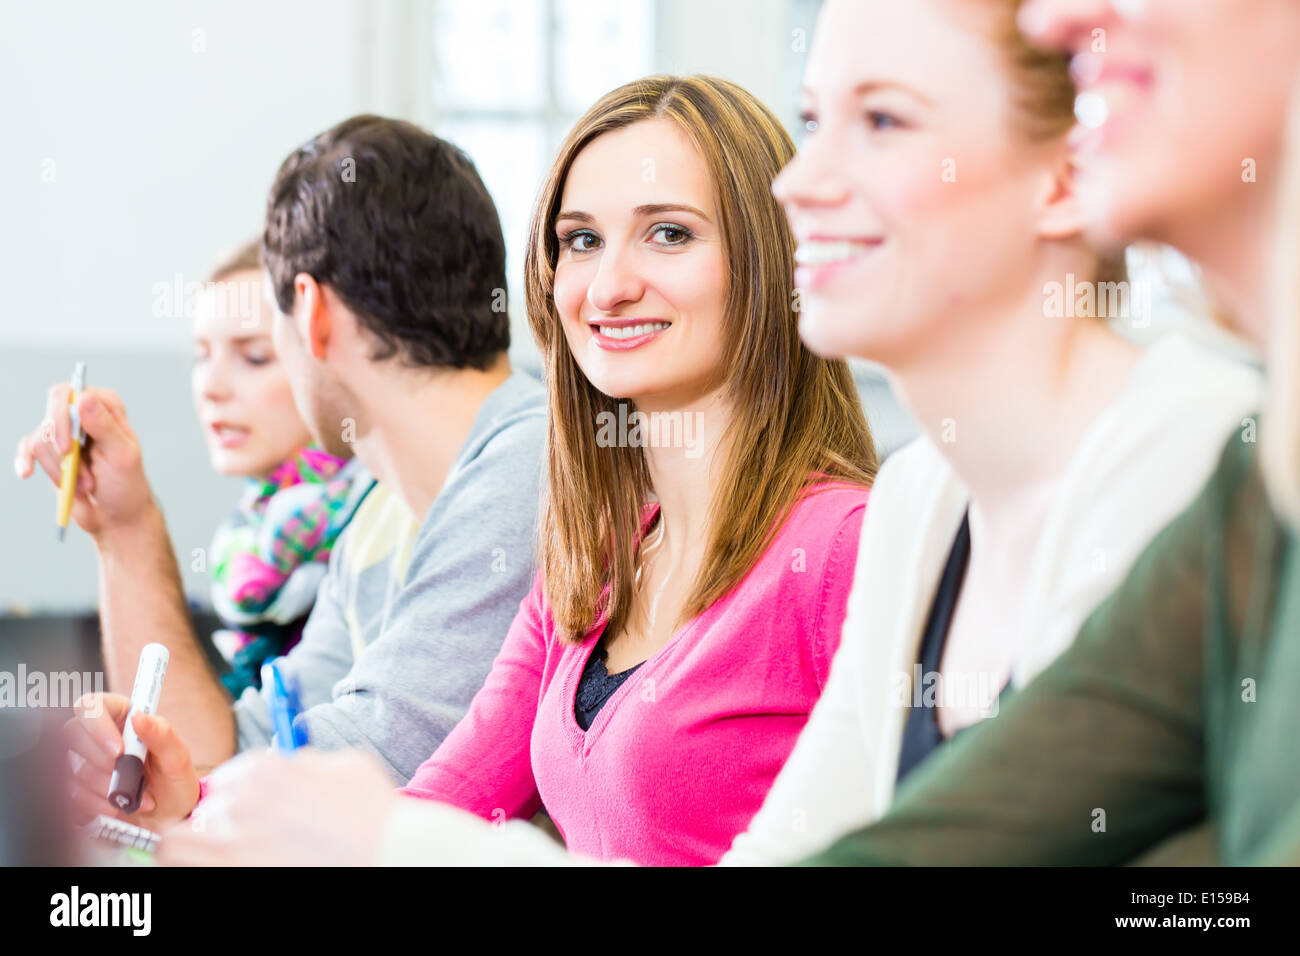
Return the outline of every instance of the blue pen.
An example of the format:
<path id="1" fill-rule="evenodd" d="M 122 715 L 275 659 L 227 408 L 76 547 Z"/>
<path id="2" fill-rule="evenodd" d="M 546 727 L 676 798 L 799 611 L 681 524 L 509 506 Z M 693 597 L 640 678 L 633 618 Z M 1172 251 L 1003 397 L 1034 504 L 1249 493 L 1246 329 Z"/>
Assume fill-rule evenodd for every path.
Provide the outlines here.
<path id="1" fill-rule="evenodd" d="M 272 743 L 283 753 L 289 753 L 308 744 L 308 736 L 304 726 L 296 724 L 296 717 L 302 712 L 297 681 L 291 676 L 287 677 L 279 665 L 284 658 L 278 657 L 264 662 L 261 673 L 263 690 L 267 697 L 273 734 Z"/>

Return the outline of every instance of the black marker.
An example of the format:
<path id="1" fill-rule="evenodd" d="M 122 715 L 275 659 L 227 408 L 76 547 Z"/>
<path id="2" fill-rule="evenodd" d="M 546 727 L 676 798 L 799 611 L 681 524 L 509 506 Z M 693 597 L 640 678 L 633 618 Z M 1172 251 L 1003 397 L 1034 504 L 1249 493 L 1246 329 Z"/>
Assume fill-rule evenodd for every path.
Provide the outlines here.
<path id="1" fill-rule="evenodd" d="M 115 763 L 109 786 L 108 799 L 113 806 L 128 814 L 138 811 L 143 791 L 144 765 L 147 749 L 137 736 L 131 720 L 137 712 L 153 715 L 156 711 L 169 658 L 169 652 L 163 644 L 151 643 L 142 648 L 131 698 L 131 704 L 124 728 L 124 750 Z"/>

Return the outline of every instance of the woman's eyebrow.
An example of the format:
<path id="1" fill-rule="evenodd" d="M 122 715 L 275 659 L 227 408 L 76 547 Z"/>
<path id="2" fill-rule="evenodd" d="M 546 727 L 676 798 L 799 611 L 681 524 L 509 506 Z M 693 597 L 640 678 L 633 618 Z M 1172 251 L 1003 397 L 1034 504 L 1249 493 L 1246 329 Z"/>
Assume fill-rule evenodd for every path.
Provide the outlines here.
<path id="1" fill-rule="evenodd" d="M 639 206 L 633 211 L 638 217 L 658 215 L 667 212 L 688 212 L 705 221 L 710 221 L 709 217 L 699 209 L 688 204 L 680 203 L 658 203 Z"/>
<path id="2" fill-rule="evenodd" d="M 654 216 L 668 212 L 688 212 L 707 222 L 711 221 L 703 211 L 691 205 L 683 203 L 655 203 L 638 206 L 633 210 L 633 214 L 638 217 Z M 596 220 L 588 213 L 574 210 L 560 212 L 556 217 L 556 222 L 565 221 L 572 221 L 591 224 Z"/>
<path id="3" fill-rule="evenodd" d="M 855 98 L 878 92 L 893 90 L 913 97 L 925 105 L 931 107 L 935 105 L 932 99 L 914 88 L 901 83 L 884 80 L 865 80 L 855 85 L 848 93 Z M 816 98 L 812 89 L 805 85 L 801 89 L 800 110 L 807 109 L 814 103 Z"/>
<path id="4" fill-rule="evenodd" d="M 873 93 L 893 90 L 910 96 L 931 108 L 935 105 L 933 100 L 914 88 L 901 83 L 880 80 L 876 81 L 868 80 L 856 85 L 852 91 L 853 95 L 858 97 Z"/>

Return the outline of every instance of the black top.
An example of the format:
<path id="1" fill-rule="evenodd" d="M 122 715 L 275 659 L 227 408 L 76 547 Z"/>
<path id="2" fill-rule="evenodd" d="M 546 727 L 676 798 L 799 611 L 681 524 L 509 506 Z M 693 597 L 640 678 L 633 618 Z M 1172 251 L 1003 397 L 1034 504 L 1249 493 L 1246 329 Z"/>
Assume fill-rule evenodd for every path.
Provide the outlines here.
<path id="1" fill-rule="evenodd" d="M 969 559 L 970 546 L 969 515 L 967 511 L 957 533 L 939 583 L 924 630 L 920 652 L 920 664 L 924 681 L 928 675 L 938 674 L 943 651 Z M 944 742 L 937 718 L 937 707 L 915 706 L 915 688 L 904 728 L 896 782 L 901 783 L 903 778 Z"/>
<path id="2" fill-rule="evenodd" d="M 583 731 L 588 730 L 602 707 L 627 678 L 639 668 L 641 663 L 613 675 L 607 672 L 605 666 L 606 653 L 602 643 L 589 656 L 581 675 L 575 698 L 575 719 Z"/>

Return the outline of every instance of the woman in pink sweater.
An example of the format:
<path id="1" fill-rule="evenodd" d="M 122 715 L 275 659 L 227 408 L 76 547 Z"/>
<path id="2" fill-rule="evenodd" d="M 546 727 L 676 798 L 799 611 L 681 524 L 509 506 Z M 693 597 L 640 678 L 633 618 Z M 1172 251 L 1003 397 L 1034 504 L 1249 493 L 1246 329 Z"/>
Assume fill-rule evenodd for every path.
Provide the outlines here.
<path id="1" fill-rule="evenodd" d="M 713 864 L 757 812 L 824 686 L 845 613 L 866 493 L 859 487 L 823 485 L 800 502 L 742 583 L 680 629 L 648 657 L 614 675 L 622 678 L 585 731 L 575 716 L 585 704 L 581 674 L 605 649 L 603 621 L 574 644 L 559 632 L 541 580 L 524 602 L 485 685 L 456 729 L 419 769 L 403 792 L 448 803 L 494 821 L 531 816 L 544 806 L 571 850 L 600 859 L 629 859 L 645 865 Z"/>
<path id="2" fill-rule="evenodd" d="M 817 358 L 799 342 L 792 294 L 793 240 L 768 184 L 794 151 L 780 123 L 752 95 L 721 79 L 655 77 L 614 90 L 589 111 L 565 141 L 536 207 L 525 269 L 530 320 L 546 365 L 550 397 L 549 472 L 541 525 L 541 568 L 485 684 L 462 722 L 416 773 L 404 792 L 457 806 L 489 820 L 530 817 L 544 806 L 571 850 L 604 859 L 625 858 L 644 864 L 715 863 L 758 809 L 820 694 L 839 640 L 875 455 L 847 365 Z"/>

